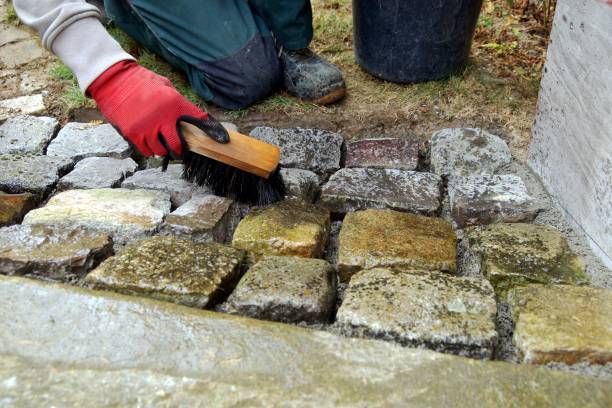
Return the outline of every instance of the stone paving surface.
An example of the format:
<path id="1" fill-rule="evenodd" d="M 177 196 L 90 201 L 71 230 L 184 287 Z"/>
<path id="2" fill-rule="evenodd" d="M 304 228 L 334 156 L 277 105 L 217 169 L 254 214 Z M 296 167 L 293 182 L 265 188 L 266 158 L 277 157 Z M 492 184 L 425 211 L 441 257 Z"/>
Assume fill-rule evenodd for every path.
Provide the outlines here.
<path id="1" fill-rule="evenodd" d="M 46 56 L 46 51 L 40 46 L 38 41 L 33 39 L 26 40 L 4 45 L 1 53 L 0 54 L 0 62 L 7 68 L 16 68 L 20 66 L 31 62 L 35 60 Z"/>
<path id="2" fill-rule="evenodd" d="M 318 176 L 314 173 L 308 170 L 287 168 L 281 168 L 280 173 L 287 191 L 287 199 L 296 199 L 303 202 L 308 203 L 314 202 L 318 195 L 320 190 Z"/>
<path id="3" fill-rule="evenodd" d="M 579 284 L 588 283 L 583 260 L 571 251 L 564 237 L 557 230 L 544 226 L 516 223 L 518 224 L 495 224 L 484 227 L 471 227 L 465 230 L 465 235 L 461 242 L 464 259 L 461 274 L 468 275 L 484 275 L 494 286 L 498 297 L 505 298 L 508 290 L 516 286 L 520 286 L 530 283 L 556 283 Z"/>
<path id="4" fill-rule="evenodd" d="M 0 158 L 0 190 L 11 193 L 18 193 L 29 192 L 34 194 L 39 199 L 49 192 L 55 185 L 60 177 L 64 174 L 72 167 L 74 163 L 73 159 L 66 157 L 34 156 L 2 155 Z"/>
<path id="5" fill-rule="evenodd" d="M 292 323 L 306 322 L 312 324 L 329 322 L 335 303 L 335 271 L 329 263 L 323 260 L 297 257 L 286 257 L 270 256 L 263 259 L 250 268 L 242 278 L 226 302 L 219 309 L 224 312 L 262 319 Z"/>
<path id="6" fill-rule="evenodd" d="M 598 288 L 563 285 L 548 286 L 544 285 L 530 285 L 513 290 L 509 296 L 515 322 L 514 341 L 522 361 L 531 364 L 562 363 L 573 365 L 578 363 L 605 364 L 612 364 L 612 291 Z"/>
<path id="7" fill-rule="evenodd" d="M 61 228 L 81 228 L 107 234 L 113 237 L 116 246 L 122 245 L 133 239 L 143 238 L 154 233 L 162 222 L 164 217 L 170 212 L 170 198 L 168 193 L 150 190 L 101 189 L 71 190 L 59 193 L 51 198 L 45 206 L 28 213 L 22 223 L 32 225 L 46 225 Z"/>
<path id="8" fill-rule="evenodd" d="M 250 132 L 250 136 L 281 147 L 281 158 L 280 163 L 283 167 L 304 169 L 312 171 L 323 177 L 332 173 L 341 167 L 341 151 L 343 140 L 341 135 L 323 130 L 298 128 L 290 129 L 276 129 L 268 127 L 257 127 Z"/>
<path id="9" fill-rule="evenodd" d="M 449 223 L 439 218 L 434 218 L 388 210 L 368 210 L 346 214 L 340 234 L 339 241 L 338 269 L 341 281 L 346 282 L 355 273 L 362 269 L 368 269 L 376 267 L 393 267 L 418 270 L 456 272 L 456 237 Z"/>
<path id="10" fill-rule="evenodd" d="M 56 137 L 49 145 L 46 152 L 50 156 L 67 156 L 79 160 L 88 157 L 93 157 L 98 156 L 122 159 L 129 157 L 132 149 L 126 141 L 117 132 L 110 124 L 103 124 L 81 123 L 72 122 L 65 125 L 60 131 Z"/>
<path id="11" fill-rule="evenodd" d="M 3 100 L 0 100 L 0 120 L 4 120 L 17 115 L 28 115 L 40 113 L 46 109 L 42 94 L 31 95 L 21 96 Z"/>
<path id="12" fill-rule="evenodd" d="M 7 194 L 0 192 L 0 226 L 5 226 L 21 222 L 24 215 L 34 207 L 35 203 L 34 197 L 31 193 L 11 194 Z"/>
<path id="13" fill-rule="evenodd" d="M 78 162 L 73 170 L 58 181 L 58 190 L 107 188 L 118 187 L 121 182 L 124 178 L 133 174 L 137 167 L 137 163 L 130 158 L 124 159 L 117 159 L 109 157 L 89 157 Z"/>
<path id="14" fill-rule="evenodd" d="M 402 348 L 386 342 L 344 338 L 328 333 L 187 308 L 167 303 L 21 279 L 0 277 L 0 315 L 12 317 L 3 321 L 0 333 L 0 393 L 11 405 L 24 406 L 56 405 L 103 406 L 149 405 L 190 406 L 233 406 L 242 405 L 266 407 L 272 406 L 371 407 L 383 406 L 576 407 L 606 407 L 612 403 L 612 390 L 609 382 L 520 365 L 472 360 L 422 350 Z"/>
<path id="15" fill-rule="evenodd" d="M 172 237 L 153 237 L 129 245 L 117 255 L 106 260 L 85 278 L 85 285 L 95 289 L 110 290 L 126 294 L 139 295 L 199 308 L 211 307 L 221 298 L 231 292 L 241 273 L 241 263 L 245 255 L 243 251 L 215 243 L 198 243 Z"/>
<path id="16" fill-rule="evenodd" d="M 357 167 L 378 168 L 408 170 L 416 170 L 419 158 L 419 143 L 415 140 L 391 138 L 375 138 L 356 141 L 347 144 L 346 161 L 346 167 Z"/>
<path id="17" fill-rule="evenodd" d="M 154 168 L 136 172 L 122 182 L 121 187 L 131 189 L 146 189 L 163 191 L 170 194 L 173 206 L 176 207 L 183 205 L 190 199 L 195 192 L 204 193 L 209 191 L 204 188 L 200 188 L 193 184 L 187 181 L 182 179 L 183 168 L 182 164 L 170 164 L 165 172 L 160 168 Z"/>
<path id="18" fill-rule="evenodd" d="M 161 228 L 161 235 L 178 236 L 182 238 L 187 238 L 195 242 L 205 242 L 214 241 L 220 243 L 225 242 L 228 237 L 232 225 L 237 222 L 234 218 L 238 218 L 234 209 L 234 202 L 230 199 L 207 194 L 194 194 L 190 200 L 178 208 L 165 218 L 164 223 Z"/>
<path id="19" fill-rule="evenodd" d="M 425 173 L 392 169 L 344 168 L 333 174 L 329 180 L 322 188 L 320 203 L 335 213 L 342 213 L 371 208 L 384 208 L 421 213 L 431 215 L 440 209 L 440 190 L 441 180 L 439 176 L 429 173 Z"/>
<path id="20" fill-rule="evenodd" d="M 236 247 L 249 251 L 256 260 L 266 255 L 293 255 L 311 258 L 322 257 L 328 236 L 330 223 L 330 215 L 327 210 L 316 206 L 295 202 L 281 202 L 267 207 L 252 209 L 240 223 L 234 233 L 232 245 Z"/>
<path id="21" fill-rule="evenodd" d="M 15 225 L 10 227 L 0 228 L 0 273 L 10 275 L 21 275 L 30 274 L 65 281 L 84 276 L 88 271 L 102 260 L 112 254 L 112 241 L 110 237 L 104 234 L 87 232 L 79 229 L 55 229 L 44 226 Z"/>
<path id="22" fill-rule="evenodd" d="M 525 184 L 520 177 L 513 175 L 476 175 L 474 176 L 450 176 L 448 183 L 448 192 L 452 217 L 460 228 L 475 225 L 484 225 L 499 222 L 531 222 L 543 208 L 543 205 L 530 195 Z"/>
<path id="23" fill-rule="evenodd" d="M 54 118 L 48 117 L 38 117 L 25 115 L 11 118 L 0 125 L 0 155 L 9 154 L 42 154 L 47 145 L 54 135 L 59 125 L 58 121 Z"/>
<path id="24" fill-rule="evenodd" d="M 499 168 L 511 162 L 511 153 L 505 142 L 500 138 L 481 129 L 456 128 L 454 129 L 444 129 L 434 133 L 431 139 L 431 167 L 434 173 L 445 176 L 452 175 L 466 176 L 476 174 L 492 174 Z"/>
<path id="25" fill-rule="evenodd" d="M 476 358 L 491 359 L 497 336 L 495 326 L 496 304 L 493 288 L 486 280 L 479 278 L 452 277 L 447 274 L 423 271 L 410 273 L 395 272 L 387 269 L 376 268 L 362 271 L 352 276 L 343 301 L 337 313 L 337 324 L 342 332 L 351 335 L 370 337 L 399 342 L 404 345 L 422 347 Z"/>

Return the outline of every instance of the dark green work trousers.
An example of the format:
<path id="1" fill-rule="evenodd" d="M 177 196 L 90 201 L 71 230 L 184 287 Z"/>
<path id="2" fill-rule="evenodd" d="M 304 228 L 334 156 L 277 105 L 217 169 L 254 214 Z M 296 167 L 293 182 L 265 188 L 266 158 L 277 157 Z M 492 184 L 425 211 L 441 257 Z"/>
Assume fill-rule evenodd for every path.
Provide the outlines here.
<path id="1" fill-rule="evenodd" d="M 151 0 L 105 0 L 106 11 L 111 20 L 143 46 L 161 56 L 174 66 L 185 72 L 194 90 L 204 99 L 224 108 L 240 110 L 273 93 L 283 79 L 278 52 L 280 45 L 289 50 L 307 47 L 312 38 L 312 12 L 309 0 L 177 0 L 173 1 Z"/>

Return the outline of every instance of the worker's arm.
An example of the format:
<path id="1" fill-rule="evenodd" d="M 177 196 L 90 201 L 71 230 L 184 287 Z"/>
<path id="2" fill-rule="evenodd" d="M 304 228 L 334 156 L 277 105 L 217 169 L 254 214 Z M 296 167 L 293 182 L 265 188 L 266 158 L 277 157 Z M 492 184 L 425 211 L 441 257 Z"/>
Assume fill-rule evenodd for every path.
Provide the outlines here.
<path id="1" fill-rule="evenodd" d="M 43 46 L 58 56 L 73 72 L 77 78 L 81 89 L 83 93 L 93 81 L 102 73 L 111 66 L 120 61 L 132 59 L 108 33 L 100 21 L 101 15 L 97 7 L 82 0 L 14 0 L 13 4 L 21 21 L 37 30 L 42 38 Z"/>
<path id="2" fill-rule="evenodd" d="M 171 152 L 178 156 L 182 155 L 179 121 L 185 120 L 205 130 L 219 127 L 214 119 L 187 100 L 175 90 L 170 81 L 138 65 L 107 32 L 100 20 L 100 10 L 83 0 L 14 0 L 13 4 L 20 19 L 26 24 L 33 27 L 39 32 L 44 46 L 59 57 L 73 72 L 77 78 L 82 91 L 93 98 L 106 119 L 118 129 L 124 137 L 135 145 L 144 156 L 154 155 L 165 156 Z"/>

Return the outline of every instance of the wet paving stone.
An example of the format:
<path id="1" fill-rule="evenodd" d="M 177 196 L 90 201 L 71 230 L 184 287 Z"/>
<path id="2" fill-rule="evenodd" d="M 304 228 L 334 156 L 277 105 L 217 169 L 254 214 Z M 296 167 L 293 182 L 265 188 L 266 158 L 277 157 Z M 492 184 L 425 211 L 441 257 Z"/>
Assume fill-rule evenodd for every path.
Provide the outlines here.
<path id="1" fill-rule="evenodd" d="M 334 213 L 345 213 L 358 210 L 372 208 L 386 208 L 403 211 L 415 212 L 429 215 L 435 213 L 440 207 L 440 190 L 441 178 L 435 174 L 391 169 L 345 168 L 336 172 L 322 188 L 320 203 Z"/>
<path id="2" fill-rule="evenodd" d="M 484 225 L 497 222 L 519 222 L 532 221 L 543 208 L 543 205 L 530 195 L 526 186 L 520 177 L 513 175 L 477 175 L 468 177 L 458 176 L 450 176 L 448 183 L 448 191 L 452 217 L 460 228 L 475 225 Z"/>
<path id="3" fill-rule="evenodd" d="M 414 170 L 417 168 L 419 156 L 419 142 L 407 139 L 391 138 L 372 138 L 347 143 L 346 162 L 346 167 L 356 167 L 379 168 L 407 170 Z"/>
<path id="4" fill-rule="evenodd" d="M 303 322 L 313 324 L 328 322 L 333 312 L 335 300 L 335 271 L 329 263 L 323 260 L 297 257 L 284 257 L 270 256 L 261 260 L 249 269 L 242 278 L 226 302 L 220 307 L 220 311 L 266 320 L 293 323 Z"/>
<path id="5" fill-rule="evenodd" d="M 111 238 L 104 234 L 88 232 L 78 229 L 56 229 L 44 226 L 15 225 L 10 227 L 0 228 L 0 273 L 10 275 L 33 275 L 58 280 L 67 281 L 82 277 L 102 260 L 111 255 L 113 251 Z"/>
<path id="6" fill-rule="evenodd" d="M 281 158 L 280 163 L 283 167 L 304 169 L 312 171 L 323 177 L 328 175 L 341 168 L 341 150 L 343 143 L 343 138 L 339 134 L 323 130 L 298 128 L 288 129 L 276 129 L 269 127 L 257 127 L 250 132 L 250 136 L 281 147 Z"/>
<path id="7" fill-rule="evenodd" d="M 533 364 L 562 363 L 570 365 L 581 363 L 600 365 L 612 363 L 612 290 L 584 286 L 557 285 L 530 285 L 515 289 L 509 293 L 509 301 L 516 326 L 513 339 L 522 362 Z"/>
<path id="8" fill-rule="evenodd" d="M 499 298 L 505 298 L 509 289 L 531 283 L 547 284 L 551 283 L 582 284 L 588 282 L 584 264 L 581 258 L 571 251 L 566 240 L 560 232 L 552 228 L 538 225 L 515 223 L 517 224 L 494 224 L 484 227 L 471 227 L 466 229 L 460 244 L 463 257 L 461 275 L 484 275 L 493 285 Z"/>
<path id="9" fill-rule="evenodd" d="M 496 305 L 494 292 L 492 287 L 485 279 L 457 277 L 442 273 L 425 271 L 408 273 L 379 268 L 359 272 L 352 277 L 345 294 L 344 300 L 337 313 L 337 325 L 343 333 L 352 336 L 377 338 L 397 342 L 405 346 L 429 348 L 437 351 L 484 359 L 491 359 L 497 336 L 495 325 Z"/>
<path id="10" fill-rule="evenodd" d="M 311 171 L 300 169 L 284 168 L 280 170 L 281 176 L 287 190 L 286 199 L 295 199 L 306 203 L 310 203 L 314 202 L 318 195 L 320 190 L 319 185 L 319 179 L 317 175 Z"/>
<path id="11" fill-rule="evenodd" d="M 133 174 L 137 167 L 137 163 L 130 158 L 124 159 L 118 159 L 107 157 L 89 157 L 78 162 L 73 170 L 65 176 L 61 178 L 58 184 L 58 190 L 108 188 L 117 187 L 124 178 Z"/>
<path id="12" fill-rule="evenodd" d="M 129 245 L 117 255 L 106 260 L 86 277 L 84 285 L 96 289 L 109 290 L 127 294 L 144 296 L 194 307 L 203 308 L 211 306 L 221 298 L 228 294 L 240 277 L 240 266 L 245 254 L 244 251 L 215 243 L 198 243 L 173 237 L 163 237 L 157 236 Z"/>
<path id="13" fill-rule="evenodd" d="M 90 189 L 88 190 L 71 190 L 59 193 L 51 198 L 45 206 L 29 212 L 25 217 L 23 223 L 31 225 L 46 225 L 61 228 L 81 228 L 111 235 L 117 248 L 131 240 L 143 238 L 156 232 L 165 217 L 170 211 L 170 199 L 169 194 L 163 192 L 150 190 L 102 189 Z"/>
<path id="14" fill-rule="evenodd" d="M 317 258 L 322 256 L 328 237 L 330 222 L 330 215 L 328 210 L 312 205 L 290 201 L 285 201 L 265 207 L 252 209 L 239 224 L 234 233 L 232 245 L 250 252 L 256 261 L 265 255 L 292 255 L 310 258 Z"/>
<path id="15" fill-rule="evenodd" d="M 35 204 L 34 196 L 30 193 L 14 194 L 8 194 L 0 192 L 0 226 L 4 226 L 20 222 L 25 214 L 33 208 L 34 208 Z"/>
<path id="16" fill-rule="evenodd" d="M 47 145 L 54 135 L 59 125 L 58 121 L 54 118 L 48 117 L 39 117 L 24 115 L 11 118 L 0 125 L 0 155 L 7 154 L 42 154 Z"/>
<path id="17" fill-rule="evenodd" d="M 232 218 L 237 216 L 233 210 L 234 201 L 226 198 L 203 194 L 194 194 L 191 199 L 167 216 L 161 229 L 161 235 L 167 235 L 178 236 L 182 238 L 188 238 L 196 242 L 206 242 L 213 241 L 221 243 L 225 242 L 231 226 L 234 221 Z"/>
<path id="18" fill-rule="evenodd" d="M 384 267 L 447 272 L 454 273 L 456 269 L 456 237 L 451 225 L 443 219 L 426 217 L 412 214 L 388 210 L 367 210 L 347 214 L 343 222 L 339 240 L 338 269 L 341 282 L 347 282 L 353 274 L 362 269 Z"/>
<path id="19" fill-rule="evenodd" d="M 129 157 L 132 149 L 119 133 L 109 124 L 80 123 L 72 122 L 65 125 L 59 132 L 57 136 L 49 145 L 47 149 L 47 155 L 52 156 L 67 156 L 79 160 L 88 157 L 111 157 L 121 159 Z"/>
<path id="20" fill-rule="evenodd" d="M 42 113 L 46 108 L 44 103 L 43 94 L 37 94 L 35 95 L 29 95 L 6 99 L 0 101 L 0 120 L 4 120 L 17 115 L 28 115 Z"/>
<path id="21" fill-rule="evenodd" d="M 18 193 L 29 192 L 35 195 L 39 199 L 50 191 L 55 185 L 60 177 L 68 171 L 74 165 L 74 160 L 68 157 L 33 156 L 3 155 L 0 158 L 0 190 L 11 193 Z"/>
<path id="22" fill-rule="evenodd" d="M 163 191 L 169 193 L 171 196 L 173 206 L 177 207 L 186 203 L 193 196 L 194 192 L 203 193 L 208 192 L 206 188 L 201 188 L 187 181 L 182 179 L 183 168 L 182 164 L 170 164 L 165 172 L 160 168 L 153 168 L 137 172 L 123 181 L 120 187 L 130 189 L 146 189 Z"/>
<path id="23" fill-rule="evenodd" d="M 433 172 L 440 175 L 457 175 L 466 176 L 476 174 L 492 174 L 500 167 L 511 162 L 511 153 L 506 143 L 499 137 L 481 129 L 459 128 L 451 129 L 444 129 L 434 133 L 431 139 L 431 167 Z"/>

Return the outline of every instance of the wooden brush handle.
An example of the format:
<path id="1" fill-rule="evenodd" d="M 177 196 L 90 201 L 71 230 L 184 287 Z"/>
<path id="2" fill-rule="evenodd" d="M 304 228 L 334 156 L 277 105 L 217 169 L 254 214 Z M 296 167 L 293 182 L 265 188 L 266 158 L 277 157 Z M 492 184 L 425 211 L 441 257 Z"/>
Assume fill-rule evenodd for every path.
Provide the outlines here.
<path id="1" fill-rule="evenodd" d="M 230 138 L 230 142 L 226 144 L 218 143 L 197 127 L 188 123 L 181 122 L 182 132 L 184 139 L 187 144 L 190 151 L 207 157 L 256 175 L 263 178 L 268 179 L 278 166 L 280 159 L 280 148 L 234 131 L 228 131 Z"/>

